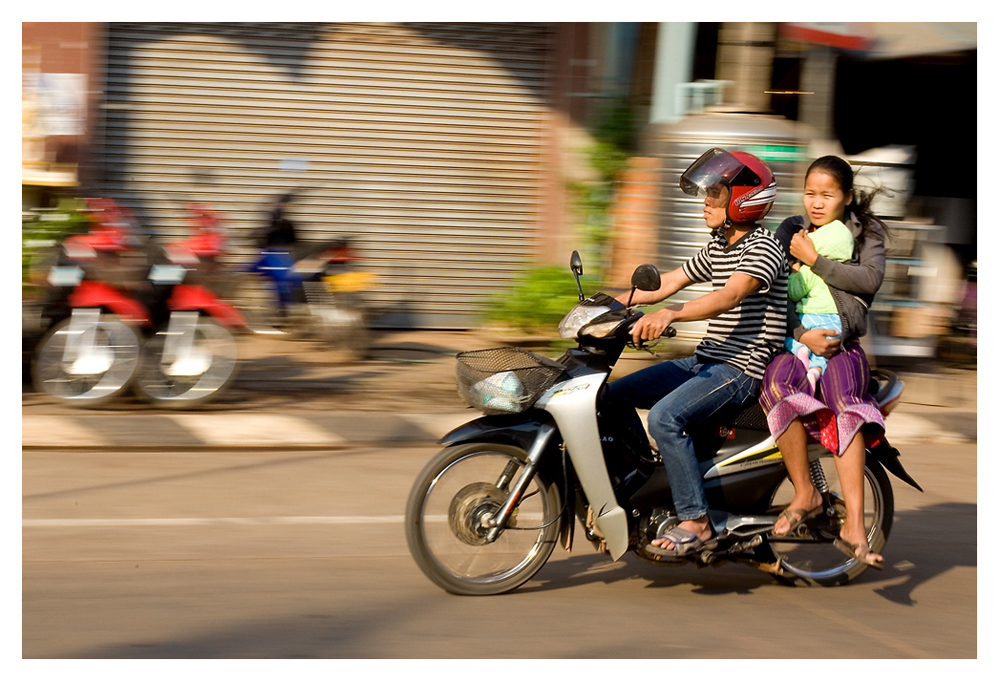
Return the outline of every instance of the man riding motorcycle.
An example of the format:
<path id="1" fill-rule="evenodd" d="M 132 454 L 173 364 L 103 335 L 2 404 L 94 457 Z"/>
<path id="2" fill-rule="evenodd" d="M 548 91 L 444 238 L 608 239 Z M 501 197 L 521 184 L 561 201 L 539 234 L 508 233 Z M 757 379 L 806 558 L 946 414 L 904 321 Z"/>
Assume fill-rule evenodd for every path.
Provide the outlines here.
<path id="1" fill-rule="evenodd" d="M 750 154 L 713 148 L 701 156 L 681 176 L 681 188 L 687 195 L 704 197 L 704 220 L 713 233 L 710 242 L 696 255 L 677 269 L 662 275 L 659 291 L 636 291 L 630 304 L 654 304 L 695 283 L 712 283 L 712 292 L 682 304 L 672 305 L 638 319 L 631 333 L 636 344 L 657 339 L 676 322 L 710 320 L 707 332 L 693 356 L 661 363 L 624 377 L 608 385 L 612 395 L 637 408 L 648 409 L 649 430 L 658 447 L 671 484 L 679 524 L 656 538 L 647 550 L 663 556 L 683 556 L 716 546 L 696 452 L 687 426 L 703 422 L 728 404 L 742 405 L 757 399 L 765 368 L 784 343 L 787 304 L 786 291 L 788 267 L 779 242 L 757 222 L 769 212 L 776 194 L 776 181 L 767 164 Z M 628 304 L 629 291 L 618 297 L 618 301 Z"/>

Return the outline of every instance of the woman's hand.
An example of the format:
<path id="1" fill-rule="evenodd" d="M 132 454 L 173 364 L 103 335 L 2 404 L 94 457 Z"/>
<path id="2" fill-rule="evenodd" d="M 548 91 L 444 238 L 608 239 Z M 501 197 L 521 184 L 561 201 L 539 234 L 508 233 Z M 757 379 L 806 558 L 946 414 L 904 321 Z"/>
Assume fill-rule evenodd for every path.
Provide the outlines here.
<path id="1" fill-rule="evenodd" d="M 790 242 L 789 250 L 792 256 L 810 267 L 814 265 L 819 255 L 816 250 L 811 239 L 809 238 L 804 230 L 800 230 L 793 235 Z"/>
<path id="2" fill-rule="evenodd" d="M 840 338 L 827 338 L 827 336 L 831 336 L 839 334 L 836 330 L 824 329 L 813 329 L 804 331 L 799 338 L 799 342 L 808 347 L 813 354 L 822 356 L 828 358 L 832 357 L 840 348 L 841 342 Z"/>

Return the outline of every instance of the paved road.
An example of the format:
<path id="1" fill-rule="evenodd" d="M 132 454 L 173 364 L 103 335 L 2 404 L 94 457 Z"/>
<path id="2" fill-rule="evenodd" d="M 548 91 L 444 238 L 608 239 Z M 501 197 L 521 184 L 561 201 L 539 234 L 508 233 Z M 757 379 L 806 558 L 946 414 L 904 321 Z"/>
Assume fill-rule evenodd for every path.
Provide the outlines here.
<path id="1" fill-rule="evenodd" d="M 649 566 L 629 557 L 615 564 L 579 540 L 572 555 L 559 550 L 533 581 L 508 596 L 463 599 L 445 594 L 424 578 L 406 552 L 401 523 L 405 496 L 418 470 L 436 448 L 345 448 L 334 450 L 105 451 L 25 450 L 23 457 L 22 653 L 25 658 L 536 658 L 609 659 L 662 658 L 973 658 L 977 656 L 976 445 L 938 444 L 905 448 L 905 465 L 927 490 L 922 494 L 894 480 L 897 512 L 884 572 L 869 571 L 851 586 L 827 589 L 791 589 L 752 569 L 732 565 L 703 570 Z"/>

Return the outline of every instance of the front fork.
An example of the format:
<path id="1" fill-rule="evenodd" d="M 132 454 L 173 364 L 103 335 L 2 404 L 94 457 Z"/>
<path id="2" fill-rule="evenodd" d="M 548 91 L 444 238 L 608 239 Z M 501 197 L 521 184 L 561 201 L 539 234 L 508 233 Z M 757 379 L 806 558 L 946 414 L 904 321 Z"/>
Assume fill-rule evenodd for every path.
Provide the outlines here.
<path id="1" fill-rule="evenodd" d="M 160 359 L 161 365 L 170 368 L 166 373 L 170 375 L 189 375 L 196 376 L 204 373 L 207 364 L 211 364 L 211 359 L 203 352 L 199 352 L 194 345 L 196 331 L 200 315 L 200 311 L 172 311 L 167 330 L 166 329 L 162 356 Z"/>
<path id="2" fill-rule="evenodd" d="M 64 363 L 74 368 L 70 373 L 91 374 L 97 374 L 106 371 L 111 364 L 110 351 L 105 348 L 99 349 L 95 347 L 96 334 L 102 311 L 98 308 L 73 308 L 71 314 L 70 322 L 67 331 L 67 341 L 65 345 L 62 359 Z"/>
<path id="3" fill-rule="evenodd" d="M 487 542 L 493 542 L 498 539 L 536 472 L 542 457 L 553 435 L 557 431 L 556 427 L 550 424 L 543 424 L 529 450 L 526 463 L 508 493 L 503 504 L 495 516 L 487 522 L 490 527 L 486 536 Z M 497 484 L 497 488 L 502 490 L 510 480 L 511 472 L 505 470 Z"/>

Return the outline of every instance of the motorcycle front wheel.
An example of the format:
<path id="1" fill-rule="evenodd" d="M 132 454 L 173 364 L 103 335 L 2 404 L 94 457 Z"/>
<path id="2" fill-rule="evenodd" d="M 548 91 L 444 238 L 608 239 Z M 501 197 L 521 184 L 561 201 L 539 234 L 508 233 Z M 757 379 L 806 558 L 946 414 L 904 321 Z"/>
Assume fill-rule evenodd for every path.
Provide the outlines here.
<path id="1" fill-rule="evenodd" d="M 867 565 L 840 552 L 832 543 L 837 538 L 846 513 L 833 456 L 823 456 L 820 460 L 834 503 L 832 516 L 825 513 L 806 522 L 803 528 L 807 537 L 795 540 L 771 537 L 764 547 L 770 554 L 769 560 L 780 562 L 781 572 L 778 577 L 793 585 L 810 586 L 830 586 L 848 584 L 867 570 Z M 864 473 L 864 523 L 870 548 L 873 552 L 880 553 L 886 545 L 891 528 L 894 511 L 894 496 L 888 476 L 872 455 L 866 454 Z M 775 492 L 772 510 L 777 513 L 786 506 L 794 490 L 787 479 Z"/>
<path id="2" fill-rule="evenodd" d="M 164 408 L 184 409 L 199 406 L 219 396 L 235 377 L 237 366 L 237 341 L 231 332 L 214 321 L 203 316 L 198 319 L 191 345 L 182 356 L 167 358 L 164 352 L 169 330 L 158 331 L 143 347 L 140 364 L 135 381 L 136 388 L 143 399 Z"/>
<path id="3" fill-rule="evenodd" d="M 527 455 L 524 450 L 511 446 L 484 443 L 451 446 L 438 453 L 421 472 L 412 489 L 406 507 L 405 524 L 407 541 L 414 560 L 431 581 L 450 593 L 461 595 L 493 595 L 512 591 L 532 578 L 545 563 L 554 549 L 560 530 L 561 496 L 558 487 L 536 473 L 500 535 L 492 542 L 487 537 L 491 521 L 504 503 L 510 486 L 525 466 Z"/>
<path id="4" fill-rule="evenodd" d="M 40 342 L 33 361 L 32 376 L 35 389 L 65 403 L 83 407 L 98 407 L 123 394 L 129 386 L 136 372 L 140 353 L 140 338 L 134 329 L 113 316 L 103 315 L 95 322 L 74 326 L 70 317 L 57 323 Z"/>

